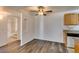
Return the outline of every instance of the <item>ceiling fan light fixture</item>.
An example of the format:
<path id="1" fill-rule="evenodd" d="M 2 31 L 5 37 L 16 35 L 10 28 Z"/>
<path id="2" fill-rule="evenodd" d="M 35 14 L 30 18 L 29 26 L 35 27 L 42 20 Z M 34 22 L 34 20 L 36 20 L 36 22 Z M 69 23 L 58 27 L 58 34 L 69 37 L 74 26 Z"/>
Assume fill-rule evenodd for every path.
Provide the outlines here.
<path id="1" fill-rule="evenodd" d="M 43 10 L 44 12 L 43 7 L 39 7 L 38 15 L 43 15 L 43 13 L 44 15 Z"/>
<path id="2" fill-rule="evenodd" d="M 43 12 L 38 12 L 38 15 L 43 15 Z"/>
<path id="3" fill-rule="evenodd" d="M 42 15 L 46 16 L 47 14 L 52 13 L 52 10 L 48 9 L 48 7 L 40 6 L 38 6 L 36 10 L 30 10 L 30 11 L 35 13 L 35 15 Z"/>

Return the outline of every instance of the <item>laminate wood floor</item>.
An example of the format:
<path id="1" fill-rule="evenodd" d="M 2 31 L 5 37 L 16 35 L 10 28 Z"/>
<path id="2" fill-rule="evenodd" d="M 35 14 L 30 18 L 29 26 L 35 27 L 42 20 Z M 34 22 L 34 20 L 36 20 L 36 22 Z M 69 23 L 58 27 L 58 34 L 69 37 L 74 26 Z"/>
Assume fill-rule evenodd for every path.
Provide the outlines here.
<path id="1" fill-rule="evenodd" d="M 41 40 L 35 39 L 27 43 L 22 46 L 20 46 L 20 41 L 15 42 L 9 45 L 9 44 L 0 48 L 0 52 L 9 53 L 14 53 L 12 52 L 17 53 L 66 53 L 67 51 L 67 49 L 65 48 L 63 43 L 54 42 L 43 40 Z"/>

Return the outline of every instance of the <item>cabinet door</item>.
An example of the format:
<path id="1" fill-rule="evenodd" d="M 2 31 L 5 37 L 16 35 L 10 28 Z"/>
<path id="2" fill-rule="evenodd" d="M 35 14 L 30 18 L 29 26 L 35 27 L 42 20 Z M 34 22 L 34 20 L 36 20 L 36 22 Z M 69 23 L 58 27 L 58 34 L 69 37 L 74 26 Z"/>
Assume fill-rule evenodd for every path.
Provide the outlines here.
<path id="1" fill-rule="evenodd" d="M 75 25 L 79 23 L 78 18 L 78 14 L 71 14 L 71 22 L 70 23 L 71 25 Z"/>
<path id="2" fill-rule="evenodd" d="M 75 52 L 78 53 L 79 53 L 79 39 L 75 39 Z"/>
<path id="3" fill-rule="evenodd" d="M 64 17 L 64 24 L 67 25 L 71 24 L 71 15 L 69 14 L 65 14 Z"/>
<path id="4" fill-rule="evenodd" d="M 75 25 L 79 24 L 79 20 L 78 17 L 79 15 L 74 13 L 70 13 L 72 14 L 65 14 L 64 17 L 64 24 L 67 25 Z"/>

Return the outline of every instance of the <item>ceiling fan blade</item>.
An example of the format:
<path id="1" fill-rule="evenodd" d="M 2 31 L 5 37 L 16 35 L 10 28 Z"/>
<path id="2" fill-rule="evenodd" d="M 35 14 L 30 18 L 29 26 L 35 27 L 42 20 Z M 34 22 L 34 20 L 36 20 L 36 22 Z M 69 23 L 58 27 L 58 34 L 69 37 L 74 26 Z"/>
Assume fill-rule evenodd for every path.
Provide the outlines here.
<path id="1" fill-rule="evenodd" d="M 35 14 L 36 17 L 38 14 Z"/>
<path id="2" fill-rule="evenodd" d="M 38 12 L 38 10 L 30 10 L 30 12 Z"/>
<path id="3" fill-rule="evenodd" d="M 49 11 L 44 11 L 47 12 L 54 12 L 51 10 L 47 10 Z"/>
<path id="4" fill-rule="evenodd" d="M 43 16 L 46 16 L 48 14 L 43 14 Z M 40 14 L 35 14 L 36 16 Z"/>
<path id="5" fill-rule="evenodd" d="M 48 14 L 43 14 L 45 16 Z"/>

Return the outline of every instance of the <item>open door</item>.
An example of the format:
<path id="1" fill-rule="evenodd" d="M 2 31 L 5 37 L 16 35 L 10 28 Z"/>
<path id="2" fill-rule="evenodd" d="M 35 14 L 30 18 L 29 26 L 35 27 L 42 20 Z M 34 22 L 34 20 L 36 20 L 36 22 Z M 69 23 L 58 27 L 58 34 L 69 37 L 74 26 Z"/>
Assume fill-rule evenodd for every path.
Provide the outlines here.
<path id="1" fill-rule="evenodd" d="M 18 40 L 18 17 L 13 16 L 9 16 L 11 17 L 8 17 L 8 42 L 7 40 L 8 43 L 11 42 Z"/>

